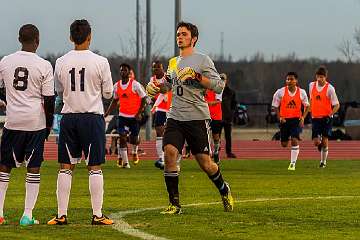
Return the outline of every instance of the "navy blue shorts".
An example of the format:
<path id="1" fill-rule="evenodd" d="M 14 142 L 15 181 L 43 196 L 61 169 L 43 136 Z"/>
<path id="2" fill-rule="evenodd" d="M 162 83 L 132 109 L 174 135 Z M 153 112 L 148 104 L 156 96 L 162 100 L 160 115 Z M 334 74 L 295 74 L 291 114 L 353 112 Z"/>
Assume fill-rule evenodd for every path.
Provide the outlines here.
<path id="1" fill-rule="evenodd" d="M 281 123 L 280 126 L 280 136 L 281 142 L 286 142 L 290 140 L 290 138 L 295 138 L 300 139 L 300 133 L 302 132 L 302 128 L 299 126 L 299 122 L 300 122 L 299 118 L 288 118 L 285 123 Z"/>
<path id="2" fill-rule="evenodd" d="M 332 118 L 328 117 L 325 117 L 321 118 L 313 118 L 312 121 L 312 139 L 322 137 L 320 136 L 327 137 L 331 136 L 332 130 Z"/>
<path id="3" fill-rule="evenodd" d="M 167 116 L 166 112 L 160 111 L 156 111 L 154 115 L 154 116 L 155 127 L 164 126 L 165 126 L 166 121 L 167 117 Z"/>
<path id="4" fill-rule="evenodd" d="M 103 164 L 105 161 L 105 121 L 102 115 L 87 113 L 71 113 L 69 114 L 64 114 L 60 123 L 60 129 L 58 149 L 58 153 L 59 157 L 58 162 L 68 164 L 76 164 L 80 162 L 83 152 L 85 156 L 85 161 L 88 166 L 94 166 Z"/>
<path id="5" fill-rule="evenodd" d="M 180 121 L 169 118 L 166 123 L 165 130 L 163 138 L 163 146 L 170 144 L 178 149 L 178 152 L 181 153 L 185 142 L 185 139 L 190 148 L 193 155 L 200 153 L 209 154 L 211 153 L 210 142 L 210 127 L 209 120 L 200 120 L 184 121 Z"/>
<path id="6" fill-rule="evenodd" d="M 211 120 L 210 124 L 211 128 L 213 134 L 221 134 L 222 126 L 222 121 L 220 120 Z"/>
<path id="7" fill-rule="evenodd" d="M 125 135 L 130 134 L 130 136 L 137 137 L 139 134 L 140 129 L 139 122 L 133 117 L 127 118 L 129 117 L 118 116 L 118 133 L 121 135 Z"/>
<path id="8" fill-rule="evenodd" d="M 3 133 L 1 139 L 1 158 L 0 163 L 10 168 L 19 167 L 24 163 L 26 167 L 32 168 L 36 168 L 40 167 L 43 160 L 44 143 L 46 135 L 46 130 L 44 129 L 36 131 L 30 131 L 12 130 L 3 128 Z"/>

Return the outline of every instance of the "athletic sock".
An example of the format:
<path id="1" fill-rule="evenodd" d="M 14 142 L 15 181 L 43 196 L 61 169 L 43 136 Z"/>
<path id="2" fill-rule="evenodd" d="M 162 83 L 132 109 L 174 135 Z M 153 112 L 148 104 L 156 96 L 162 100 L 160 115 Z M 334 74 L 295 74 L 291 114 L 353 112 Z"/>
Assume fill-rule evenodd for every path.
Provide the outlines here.
<path id="1" fill-rule="evenodd" d="M 118 152 L 118 158 L 119 160 L 122 156 L 121 155 L 121 149 L 123 149 L 119 146 L 117 146 Z"/>
<path id="2" fill-rule="evenodd" d="M 121 157 L 124 165 L 129 163 L 128 158 L 127 152 L 127 148 L 121 148 L 119 149 L 120 155 Z"/>
<path id="3" fill-rule="evenodd" d="M 0 172 L 0 217 L 4 217 L 3 212 L 4 207 L 4 203 L 8 186 L 10 177 L 10 173 Z"/>
<path id="4" fill-rule="evenodd" d="M 163 137 L 156 137 L 156 149 L 159 160 L 160 158 L 162 162 L 163 160 L 164 162 L 164 153 L 162 147 L 162 145 Z"/>
<path id="5" fill-rule="evenodd" d="M 321 150 L 321 163 L 324 163 L 326 166 L 326 163 L 328 155 L 328 147 L 323 147 Z"/>
<path id="6" fill-rule="evenodd" d="M 36 174 L 32 173 L 27 173 L 26 178 L 26 182 L 25 186 L 26 186 L 25 206 L 23 216 L 28 216 L 31 220 L 32 218 L 32 212 L 35 206 L 37 199 L 39 191 L 40 181 L 40 173 Z"/>
<path id="7" fill-rule="evenodd" d="M 292 146 L 291 149 L 291 162 L 292 164 L 296 164 L 297 159 L 299 154 L 299 145 L 295 146 Z"/>
<path id="8" fill-rule="evenodd" d="M 102 170 L 90 170 L 89 173 L 89 189 L 91 197 L 91 202 L 93 211 L 93 215 L 97 215 L 96 216 L 101 218 L 102 214 L 103 197 L 104 191 L 103 186 L 104 184 L 102 172 Z"/>
<path id="9" fill-rule="evenodd" d="M 210 176 L 209 177 L 214 184 L 217 188 L 219 191 L 221 195 L 226 195 L 228 192 L 228 190 L 224 181 L 222 175 L 220 171 L 220 169 L 219 167 L 217 171 L 214 175 Z"/>
<path id="10" fill-rule="evenodd" d="M 132 147 L 132 154 L 134 155 L 138 154 L 138 145 L 131 145 Z"/>
<path id="11" fill-rule="evenodd" d="M 171 204 L 176 206 L 180 207 L 179 196 L 178 186 L 179 182 L 179 174 L 177 171 L 174 171 L 170 172 L 164 172 L 164 176 L 167 189 L 169 196 L 169 200 Z"/>
<path id="12" fill-rule="evenodd" d="M 57 190 L 58 212 L 58 217 L 60 217 L 63 215 L 67 215 L 68 206 L 72 179 L 72 171 L 69 169 L 61 169 L 58 174 L 57 185 Z"/>

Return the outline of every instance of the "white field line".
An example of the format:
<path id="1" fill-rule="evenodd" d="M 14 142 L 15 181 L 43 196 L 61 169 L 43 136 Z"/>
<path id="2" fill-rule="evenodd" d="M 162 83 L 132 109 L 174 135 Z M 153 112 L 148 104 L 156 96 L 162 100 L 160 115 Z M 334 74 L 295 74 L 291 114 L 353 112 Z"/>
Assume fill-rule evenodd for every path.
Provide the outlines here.
<path id="1" fill-rule="evenodd" d="M 126 215 L 131 214 L 147 211 L 158 210 L 166 208 L 164 207 L 158 207 L 138 209 L 132 210 L 122 211 L 114 213 L 109 216 L 115 221 L 113 228 L 118 231 L 131 236 L 146 240 L 169 240 L 169 239 L 153 235 L 134 228 L 123 219 Z M 278 201 L 297 200 L 315 200 L 338 199 L 343 199 L 360 198 L 360 196 L 319 196 L 317 197 L 296 197 L 274 198 L 262 198 L 242 200 L 234 201 L 237 203 L 260 202 Z M 223 202 L 211 202 L 209 203 L 197 203 L 182 205 L 182 207 L 192 207 L 196 206 L 211 205 L 220 204 Z"/>

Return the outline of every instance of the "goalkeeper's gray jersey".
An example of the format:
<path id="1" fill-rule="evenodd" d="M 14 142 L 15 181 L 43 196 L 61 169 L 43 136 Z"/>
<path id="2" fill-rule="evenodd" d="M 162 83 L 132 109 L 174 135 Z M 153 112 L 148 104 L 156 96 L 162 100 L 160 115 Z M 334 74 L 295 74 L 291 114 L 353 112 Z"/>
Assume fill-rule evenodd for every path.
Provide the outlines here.
<path id="1" fill-rule="evenodd" d="M 211 89 L 217 93 L 221 93 L 225 86 L 225 82 L 220 77 L 216 69 L 212 60 L 206 55 L 196 52 L 195 51 L 192 55 L 185 57 L 178 56 L 170 59 L 167 71 L 167 76 L 171 81 L 173 97 L 171 107 L 168 113 L 168 117 L 177 120 L 182 121 L 201 120 L 210 119 L 210 115 L 207 102 L 204 97 L 206 89 L 195 80 L 180 81 L 177 77 L 177 72 L 181 69 L 188 67 L 192 68 L 196 72 L 210 79 L 211 83 Z"/>

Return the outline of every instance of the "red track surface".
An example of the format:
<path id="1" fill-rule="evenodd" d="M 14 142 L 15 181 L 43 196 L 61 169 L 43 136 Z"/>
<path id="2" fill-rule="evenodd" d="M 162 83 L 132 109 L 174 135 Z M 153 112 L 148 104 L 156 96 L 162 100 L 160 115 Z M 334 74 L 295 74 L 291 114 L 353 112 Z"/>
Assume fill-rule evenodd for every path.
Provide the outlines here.
<path id="1" fill-rule="evenodd" d="M 261 159 L 278 160 L 289 159 L 290 155 L 290 150 L 280 146 L 280 142 L 274 141 L 254 141 L 238 140 L 233 142 L 233 152 L 237 155 L 237 159 Z M 346 160 L 360 160 L 360 141 L 343 141 L 339 142 L 335 141 L 331 141 L 329 145 L 329 159 Z M 311 141 L 302 141 L 300 144 L 300 150 L 299 159 L 307 160 L 320 158 L 320 154 Z M 146 154 L 140 158 L 153 160 L 157 159 L 155 144 L 155 141 L 147 141 L 140 144 L 140 148 L 145 149 Z M 45 146 L 45 159 L 52 160 L 57 160 L 57 144 L 53 141 L 48 141 Z M 116 159 L 117 155 L 107 155 L 106 159 Z M 222 145 L 221 157 L 225 159 L 224 149 L 226 148 Z"/>

